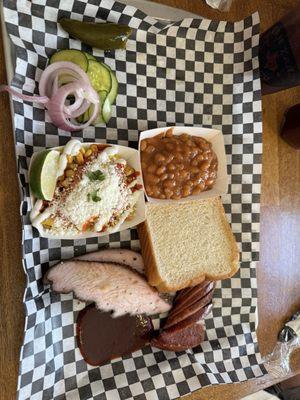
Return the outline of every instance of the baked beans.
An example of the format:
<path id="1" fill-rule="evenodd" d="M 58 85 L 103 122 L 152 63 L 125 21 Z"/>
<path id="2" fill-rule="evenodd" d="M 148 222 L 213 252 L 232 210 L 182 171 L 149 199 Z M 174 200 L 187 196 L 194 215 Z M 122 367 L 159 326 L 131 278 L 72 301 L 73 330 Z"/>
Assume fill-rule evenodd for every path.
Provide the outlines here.
<path id="1" fill-rule="evenodd" d="M 218 161 L 216 155 L 212 149 L 212 144 L 202 137 L 192 136 L 185 133 L 178 135 L 173 135 L 173 129 L 168 130 L 151 138 L 143 139 L 140 146 L 141 154 L 142 173 L 146 191 L 149 196 L 160 199 L 179 199 L 192 195 L 196 195 L 204 191 L 211 189 L 216 180 L 217 176 Z"/>

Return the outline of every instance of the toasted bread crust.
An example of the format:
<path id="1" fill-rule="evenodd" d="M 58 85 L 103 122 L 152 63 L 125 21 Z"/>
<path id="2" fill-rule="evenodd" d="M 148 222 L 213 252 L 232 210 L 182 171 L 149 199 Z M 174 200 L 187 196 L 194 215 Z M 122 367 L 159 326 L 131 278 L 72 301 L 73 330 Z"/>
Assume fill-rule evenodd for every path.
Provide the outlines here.
<path id="1" fill-rule="evenodd" d="M 148 228 L 147 223 L 143 222 L 137 226 L 138 235 L 141 245 L 141 251 L 145 266 L 145 271 L 149 284 L 158 288 L 163 282 L 161 278 L 158 273 L 158 266 L 157 266 L 154 254 L 155 254 L 152 245 L 151 237 Z"/>

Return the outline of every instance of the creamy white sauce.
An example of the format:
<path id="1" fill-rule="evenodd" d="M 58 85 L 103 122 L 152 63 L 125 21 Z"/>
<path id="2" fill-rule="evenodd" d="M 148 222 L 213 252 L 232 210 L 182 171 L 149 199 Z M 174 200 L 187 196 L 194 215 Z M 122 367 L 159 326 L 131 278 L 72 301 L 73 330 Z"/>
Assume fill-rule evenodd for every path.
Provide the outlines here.
<path id="1" fill-rule="evenodd" d="M 57 175 L 56 173 L 57 178 L 63 175 L 67 165 L 67 155 L 69 155 L 73 156 L 77 155 L 82 145 L 82 144 L 79 140 L 73 139 L 66 144 L 58 162 L 58 166 Z"/>
<path id="2" fill-rule="evenodd" d="M 39 214 L 40 214 L 40 210 L 43 204 L 43 200 L 37 199 L 30 213 L 30 217 L 31 221 L 34 221 Z"/>
<path id="3" fill-rule="evenodd" d="M 42 222 L 49 217 L 50 217 L 51 213 L 51 212 L 50 208 L 46 208 L 43 212 L 39 214 L 32 220 L 31 221 L 33 226 L 38 227 L 36 228 L 40 227 L 41 229 L 42 225 Z"/>
<path id="4" fill-rule="evenodd" d="M 103 226 L 107 226 L 113 214 L 117 215 L 117 221 L 114 221 L 114 226 L 107 228 L 106 232 L 109 233 L 117 231 L 121 225 L 132 211 L 140 193 L 139 191 L 131 192 L 131 188 L 136 184 L 136 179 L 128 185 L 124 184 L 123 180 L 123 176 L 116 167 L 116 163 L 126 166 L 127 161 L 121 158 L 114 161 L 113 156 L 117 155 L 118 151 L 117 147 L 111 146 L 104 149 L 98 156 L 96 160 L 87 165 L 87 169 L 81 180 L 67 196 L 63 201 L 52 201 L 48 207 L 41 214 L 40 212 L 43 202 L 42 200 L 37 200 L 31 212 L 30 217 L 32 224 L 39 229 L 44 229 L 42 223 L 46 219 L 51 216 L 54 217 L 54 223 L 49 232 L 53 234 L 74 234 L 82 233 L 85 222 L 94 216 L 97 216 L 93 231 L 98 232 L 102 230 Z M 76 156 L 83 144 L 79 141 L 75 139 L 67 143 L 60 157 L 57 177 L 63 175 L 67 164 L 67 155 Z M 105 177 L 104 181 L 93 181 L 89 179 L 87 172 L 93 172 L 99 170 L 104 173 Z M 91 194 L 96 192 L 97 197 L 99 195 L 100 201 L 95 201 L 91 200 Z M 71 226 L 64 226 L 64 221 L 68 221 Z M 60 198 L 57 191 L 55 199 Z"/>

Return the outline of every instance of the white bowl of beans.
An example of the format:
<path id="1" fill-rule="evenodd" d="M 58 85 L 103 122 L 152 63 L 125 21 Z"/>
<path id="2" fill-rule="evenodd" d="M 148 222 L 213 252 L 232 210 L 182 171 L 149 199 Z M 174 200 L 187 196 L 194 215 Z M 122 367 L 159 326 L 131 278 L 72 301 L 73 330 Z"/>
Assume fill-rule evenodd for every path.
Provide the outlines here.
<path id="1" fill-rule="evenodd" d="M 179 201 L 186 201 L 221 196 L 227 193 L 228 181 L 225 148 L 223 134 L 220 130 L 198 127 L 179 127 L 172 127 L 158 128 L 142 132 L 139 139 L 139 152 L 144 190 L 148 201 L 157 203 Z"/>

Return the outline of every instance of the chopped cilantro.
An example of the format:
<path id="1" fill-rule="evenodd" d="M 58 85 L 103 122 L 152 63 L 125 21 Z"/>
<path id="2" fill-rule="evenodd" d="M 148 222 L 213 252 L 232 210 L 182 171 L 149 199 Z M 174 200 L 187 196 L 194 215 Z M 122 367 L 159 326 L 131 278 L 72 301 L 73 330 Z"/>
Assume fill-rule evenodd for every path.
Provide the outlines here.
<path id="1" fill-rule="evenodd" d="M 98 188 L 97 190 L 95 190 L 92 192 L 87 194 L 87 197 L 88 201 L 98 202 L 102 200 L 101 199 L 97 194 L 99 190 Z"/>
<path id="2" fill-rule="evenodd" d="M 88 178 L 92 181 L 103 181 L 105 179 L 105 175 L 99 170 L 95 170 L 97 171 L 92 171 L 87 173 Z"/>

